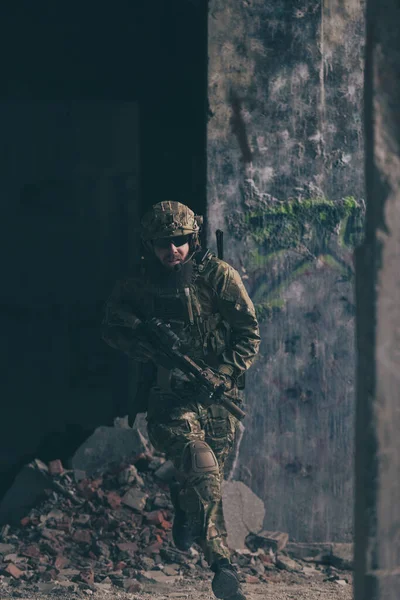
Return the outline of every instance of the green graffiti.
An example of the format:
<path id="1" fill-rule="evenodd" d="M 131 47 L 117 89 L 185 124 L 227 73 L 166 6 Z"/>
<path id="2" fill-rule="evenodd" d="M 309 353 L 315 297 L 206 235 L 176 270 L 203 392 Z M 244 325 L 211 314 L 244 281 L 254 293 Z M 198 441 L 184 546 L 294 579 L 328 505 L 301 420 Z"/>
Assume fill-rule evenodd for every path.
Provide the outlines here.
<path id="1" fill-rule="evenodd" d="M 247 238 L 266 253 L 275 252 L 281 249 L 295 248 L 300 244 L 310 246 L 310 251 L 315 250 L 315 246 L 319 246 L 322 251 L 330 240 L 331 236 L 337 236 L 340 244 L 350 248 L 362 242 L 363 229 L 364 205 L 350 196 L 336 202 L 321 198 L 304 200 L 276 201 L 258 208 L 231 214 L 228 218 L 228 227 L 232 235 L 238 239 L 242 240 Z"/>
<path id="2" fill-rule="evenodd" d="M 362 242 L 364 231 L 364 220 L 365 210 L 364 203 L 349 196 L 337 202 L 322 198 L 282 201 L 272 200 L 257 207 L 230 214 L 228 218 L 228 226 L 231 236 L 247 243 L 246 269 L 252 288 L 252 295 L 260 321 L 269 320 L 278 311 L 283 310 L 285 303 L 281 296 L 291 283 L 307 272 L 314 270 L 317 260 L 352 281 L 354 275 L 352 266 L 348 264 L 349 253 Z M 289 257 L 290 252 L 290 264 L 285 260 Z M 296 253 L 300 258 L 296 260 Z"/>
<path id="3" fill-rule="evenodd" d="M 274 314 L 278 313 L 283 308 L 285 303 L 284 300 L 278 299 L 269 302 L 265 302 L 255 303 L 254 305 L 259 322 L 264 322 L 270 320 Z"/>

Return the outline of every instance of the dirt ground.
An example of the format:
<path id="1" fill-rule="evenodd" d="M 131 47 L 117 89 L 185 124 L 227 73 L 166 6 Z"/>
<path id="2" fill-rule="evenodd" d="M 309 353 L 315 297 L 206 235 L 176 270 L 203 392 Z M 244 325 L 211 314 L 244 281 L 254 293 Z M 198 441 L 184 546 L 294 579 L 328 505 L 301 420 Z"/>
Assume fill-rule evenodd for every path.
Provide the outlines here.
<path id="1" fill-rule="evenodd" d="M 138 593 L 127 593 L 113 586 L 98 585 L 95 590 L 87 589 L 80 589 L 72 591 L 53 583 L 43 584 L 41 591 L 37 591 L 37 586 L 26 587 L 22 590 L 12 587 L 8 589 L 0 588 L 0 600 L 15 598 L 23 600 L 89 600 L 157 600 L 214 600 L 210 585 L 212 577 L 206 572 L 202 578 L 178 578 L 172 577 L 166 582 L 160 582 L 142 581 L 142 590 Z M 243 587 L 247 600 L 353 600 L 351 573 L 345 572 L 338 573 L 340 578 L 333 581 L 328 581 L 325 573 L 311 568 L 309 572 L 299 574 L 284 572 L 273 575 L 268 583 L 262 582 L 252 584 L 243 582 Z"/>

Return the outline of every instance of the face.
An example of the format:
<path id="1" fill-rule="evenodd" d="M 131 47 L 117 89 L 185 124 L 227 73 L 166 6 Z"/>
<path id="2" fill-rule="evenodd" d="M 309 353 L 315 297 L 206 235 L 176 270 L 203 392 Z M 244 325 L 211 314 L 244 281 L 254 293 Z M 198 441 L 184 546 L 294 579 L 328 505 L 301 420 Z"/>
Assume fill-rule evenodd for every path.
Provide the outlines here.
<path id="1" fill-rule="evenodd" d="M 155 254 L 163 266 L 168 269 L 172 269 L 177 265 L 185 261 L 189 253 L 189 236 L 184 235 L 170 238 L 163 238 L 155 240 L 152 242 Z"/>

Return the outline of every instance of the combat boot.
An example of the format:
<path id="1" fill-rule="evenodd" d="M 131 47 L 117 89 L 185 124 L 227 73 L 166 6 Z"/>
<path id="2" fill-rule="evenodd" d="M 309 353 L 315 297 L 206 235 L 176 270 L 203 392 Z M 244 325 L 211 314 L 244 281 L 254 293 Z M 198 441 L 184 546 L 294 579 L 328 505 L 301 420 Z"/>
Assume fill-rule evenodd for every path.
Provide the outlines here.
<path id="1" fill-rule="evenodd" d="M 211 569 L 215 574 L 212 583 L 212 591 L 217 598 L 224 600 L 247 600 L 242 590 L 236 570 L 232 564 L 230 563 L 228 559 L 221 559 L 212 565 Z"/>
<path id="2" fill-rule="evenodd" d="M 179 498 L 180 484 L 175 482 L 170 485 L 171 500 L 174 507 L 174 518 L 172 530 L 172 536 L 175 547 L 184 552 L 188 551 L 193 544 L 195 539 L 193 528 L 189 521 L 185 512 L 181 508 L 179 502 Z"/>

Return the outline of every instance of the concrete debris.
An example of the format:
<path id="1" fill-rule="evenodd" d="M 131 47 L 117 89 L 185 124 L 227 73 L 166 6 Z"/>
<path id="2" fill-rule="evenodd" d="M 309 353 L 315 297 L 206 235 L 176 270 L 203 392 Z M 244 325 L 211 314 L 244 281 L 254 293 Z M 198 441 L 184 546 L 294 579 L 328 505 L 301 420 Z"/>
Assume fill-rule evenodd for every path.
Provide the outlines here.
<path id="1" fill-rule="evenodd" d="M 1 555 L 5 555 L 10 553 L 15 549 L 15 545 L 9 544 L 0 543 L 0 553 Z"/>
<path id="2" fill-rule="evenodd" d="M 210 575 L 209 568 L 199 547 L 195 545 L 186 553 L 174 548 L 171 534 L 173 513 L 168 484 L 156 474 L 162 469 L 170 468 L 161 455 L 141 452 L 128 461 L 110 467 L 100 475 L 95 473 L 91 476 L 75 477 L 74 473 L 65 469 L 53 469 L 35 460 L 29 468 L 39 473 L 45 483 L 42 487 L 44 494 L 34 507 L 30 507 L 21 517 L 19 524 L 6 526 L 1 529 L 0 558 L 0 593 L 5 586 L 16 588 L 23 594 L 27 589 L 52 594 L 65 590 L 69 592 L 82 591 L 89 596 L 100 590 L 114 595 L 116 587 L 132 594 L 145 593 L 157 586 L 157 592 L 169 594 L 173 585 L 183 577 L 204 578 L 204 572 Z M 232 550 L 232 560 L 238 569 L 242 581 L 253 584 L 270 581 L 279 575 L 279 570 L 302 571 L 301 565 L 281 551 L 287 541 L 287 535 L 277 532 L 265 532 L 250 534 L 247 528 L 245 537 L 251 548 Z M 263 512 L 247 487 L 234 482 L 232 497 L 246 498 L 241 515 L 241 523 L 262 523 Z M 345 578 L 332 566 L 328 566 L 324 575 L 340 586 Z M 336 556 L 345 560 L 344 549 L 338 546 Z M 257 521 L 250 515 L 255 506 L 258 511 Z M 63 491 L 56 492 L 52 482 L 57 484 Z M 227 509 L 234 518 L 233 505 Z M 333 545 L 330 549 L 333 557 Z"/>
<path id="3" fill-rule="evenodd" d="M 15 564 L 11 563 L 10 562 L 4 570 L 6 574 L 7 573 L 10 574 L 13 578 L 18 579 L 20 578 L 23 573 Z"/>
<path id="4" fill-rule="evenodd" d="M 138 476 L 138 472 L 135 466 L 133 465 L 129 465 L 129 466 L 122 470 L 118 475 L 118 483 L 121 485 L 126 485 L 133 484 L 136 480 Z"/>
<path id="5" fill-rule="evenodd" d="M 281 569 L 292 572 L 301 572 L 302 570 L 302 566 L 294 560 L 289 557 L 284 555 L 281 555 L 277 557 L 276 562 L 276 566 L 280 569 Z"/>
<path id="6" fill-rule="evenodd" d="M 227 539 L 228 546 L 232 549 L 242 549 L 246 548 L 245 538 L 250 532 L 258 532 L 262 530 L 265 514 L 265 509 L 263 501 L 248 487 L 243 483 L 238 481 L 223 481 L 222 491 L 224 514 L 228 534 Z"/>
<path id="7" fill-rule="evenodd" d="M 175 479 L 175 468 L 172 461 L 165 461 L 155 472 L 155 477 L 161 481 L 168 483 Z"/>
<path id="8" fill-rule="evenodd" d="M 103 469 L 108 469 L 109 465 L 125 462 L 130 463 L 132 458 L 142 453 L 147 453 L 150 451 L 149 444 L 139 429 L 135 428 L 105 427 L 99 427 L 84 443 L 77 451 L 72 459 L 72 465 L 73 469 L 84 470 L 89 477 Z"/>
<path id="9" fill-rule="evenodd" d="M 331 555 L 332 551 L 332 543 L 303 543 L 289 542 L 286 547 L 286 552 L 293 558 L 307 561 L 324 563 L 327 557 Z"/>
<path id="10" fill-rule="evenodd" d="M 260 548 L 264 549 L 268 553 L 269 551 L 276 553 L 284 549 L 289 539 L 288 533 L 263 531 L 257 534 L 252 532 L 247 535 L 245 541 L 246 546 L 252 551 L 255 551 Z"/>
<path id="11" fill-rule="evenodd" d="M 319 564 L 331 565 L 342 570 L 353 570 L 353 559 L 353 544 L 347 543 L 293 543 L 289 542 L 285 549 L 292 558 Z"/>
<path id="12" fill-rule="evenodd" d="M 0 502 L 0 523 L 10 525 L 18 524 L 20 520 L 33 505 L 45 496 L 45 488 L 52 488 L 49 478 L 48 468 L 41 460 L 35 460 L 22 468 L 15 479 L 13 485 L 7 492 Z M 5 537 L 3 533 L 2 540 L 4 541 Z"/>
<path id="13" fill-rule="evenodd" d="M 353 544 L 347 543 L 332 543 L 332 551 L 329 564 L 330 564 L 338 569 L 345 570 L 352 570 L 354 565 L 354 549 Z"/>
<path id="14" fill-rule="evenodd" d="M 146 502 L 148 498 L 147 494 L 139 489 L 132 487 L 126 493 L 122 498 L 122 503 L 127 506 L 139 512 L 143 511 L 146 505 Z"/>

